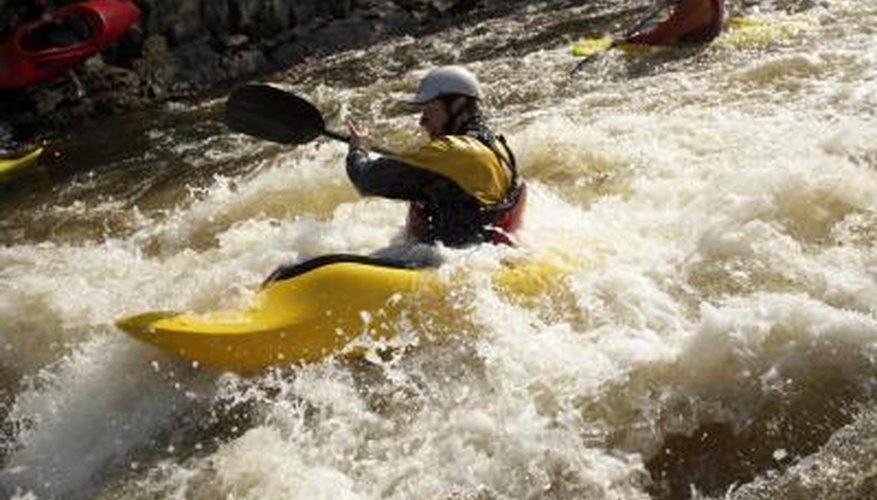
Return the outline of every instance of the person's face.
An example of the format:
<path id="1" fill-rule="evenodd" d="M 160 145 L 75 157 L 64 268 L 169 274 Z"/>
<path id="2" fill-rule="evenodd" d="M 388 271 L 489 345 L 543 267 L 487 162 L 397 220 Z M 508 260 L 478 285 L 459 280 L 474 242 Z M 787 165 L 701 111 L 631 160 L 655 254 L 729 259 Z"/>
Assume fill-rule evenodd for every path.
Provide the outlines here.
<path id="1" fill-rule="evenodd" d="M 434 99 L 422 105 L 421 111 L 420 124 L 432 139 L 443 135 L 446 123 L 449 117 L 443 103 L 438 99 Z"/>

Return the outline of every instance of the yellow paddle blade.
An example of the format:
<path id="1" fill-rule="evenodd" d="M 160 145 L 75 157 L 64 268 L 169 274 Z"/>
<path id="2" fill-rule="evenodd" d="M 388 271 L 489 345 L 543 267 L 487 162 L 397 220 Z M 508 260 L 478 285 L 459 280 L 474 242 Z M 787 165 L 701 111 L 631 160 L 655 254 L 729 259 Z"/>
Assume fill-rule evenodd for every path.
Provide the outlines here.
<path id="1" fill-rule="evenodd" d="M 620 50 L 627 54 L 639 55 L 652 52 L 656 50 L 660 50 L 660 47 L 638 44 L 622 41 L 613 41 L 611 37 L 606 37 L 599 39 L 585 39 L 575 43 L 572 47 L 572 55 L 579 57 L 590 57 L 610 49 L 616 50 Z"/>
<path id="2" fill-rule="evenodd" d="M 609 49 L 613 44 L 613 39 L 609 36 L 605 36 L 600 38 L 592 38 L 580 40 L 574 43 L 571 48 L 572 55 L 578 57 L 587 57 Z"/>

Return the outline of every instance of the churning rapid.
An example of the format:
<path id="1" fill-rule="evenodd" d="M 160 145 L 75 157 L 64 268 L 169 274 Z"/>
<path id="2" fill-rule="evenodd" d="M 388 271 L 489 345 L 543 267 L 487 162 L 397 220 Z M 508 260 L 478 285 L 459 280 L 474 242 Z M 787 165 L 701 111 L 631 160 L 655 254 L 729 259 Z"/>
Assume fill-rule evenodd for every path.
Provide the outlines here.
<path id="1" fill-rule="evenodd" d="M 636 54 L 608 51 L 570 78 L 572 40 L 632 26 L 647 9 L 614 2 L 545 2 L 497 19 L 332 56 L 271 80 L 313 101 L 337 129 L 350 117 L 368 122 L 383 144 L 398 148 L 420 141 L 416 117 L 395 104 L 434 64 L 464 63 L 484 81 L 490 118 L 515 149 L 531 195 L 520 247 L 449 250 L 441 274 L 454 284 L 450 316 L 421 331 L 400 323 L 392 350 L 363 337 L 364 361 L 342 357 L 247 378 L 194 366 L 118 332 L 114 320 L 137 311 L 230 309 L 246 302 L 275 266 L 333 252 L 370 253 L 397 235 L 405 215 L 402 203 L 358 197 L 344 174 L 345 144 L 323 140 L 293 149 L 232 133 L 221 123 L 222 98 L 169 105 L 159 113 L 130 116 L 86 128 L 59 142 L 37 172 L 3 187 L 0 262 L 0 496 L 16 498 L 453 499 L 877 499 L 877 51 L 877 3 L 859 0 L 829 0 L 819 3 L 750 2 L 748 14 L 764 22 L 760 29 L 727 33 L 703 50 Z M 496 268 L 508 261 L 549 261 L 565 270 L 544 294 L 523 298 L 502 294 L 491 279 Z"/>

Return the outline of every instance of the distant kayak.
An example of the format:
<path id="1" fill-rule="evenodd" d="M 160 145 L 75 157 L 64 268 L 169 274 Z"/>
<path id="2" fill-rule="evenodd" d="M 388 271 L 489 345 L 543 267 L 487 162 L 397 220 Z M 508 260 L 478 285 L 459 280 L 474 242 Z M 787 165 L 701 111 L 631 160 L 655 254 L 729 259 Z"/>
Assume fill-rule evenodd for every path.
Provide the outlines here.
<path id="1" fill-rule="evenodd" d="M 759 47 L 796 36 L 803 30 L 815 25 L 816 21 L 808 15 L 760 17 L 753 16 L 736 17 L 729 20 L 726 31 L 711 43 L 742 48 L 752 48 Z M 576 57 L 588 57 L 610 49 L 618 49 L 628 53 L 646 53 L 663 48 L 662 47 L 622 42 L 613 42 L 613 38 L 608 36 L 586 38 L 573 43 L 571 50 L 572 55 Z"/>
<path id="2" fill-rule="evenodd" d="M 260 290 L 250 306 L 237 310 L 211 312 L 201 315 L 158 311 L 144 313 L 121 319 L 116 324 L 123 331 L 136 338 L 150 343 L 165 351 L 205 365 L 251 375 L 273 366 L 285 366 L 318 361 L 339 353 L 355 339 L 365 334 L 378 338 L 386 338 L 399 328 L 399 321 L 405 320 L 416 326 L 420 315 L 411 312 L 426 312 L 434 320 L 453 316 L 449 308 L 448 285 L 439 278 L 435 269 L 412 269 L 367 257 L 349 256 L 326 256 L 289 268 L 277 281 L 269 283 Z M 524 266 L 505 266 L 493 276 L 493 283 L 505 293 L 528 296 L 543 295 L 546 288 L 557 285 L 558 267 L 532 264 Z"/>
<path id="3" fill-rule="evenodd" d="M 140 9 L 130 0 L 92 0 L 67 5 L 51 12 L 38 20 L 23 23 L 15 28 L 10 36 L 0 47 L 0 89 L 12 89 L 23 88 L 55 78 L 76 64 L 92 56 L 122 36 L 140 20 Z"/>
<path id="4" fill-rule="evenodd" d="M 34 164 L 43 152 L 43 147 L 38 147 L 14 157 L 0 157 L 0 177 L 15 173 L 28 167 L 29 166 Z"/>

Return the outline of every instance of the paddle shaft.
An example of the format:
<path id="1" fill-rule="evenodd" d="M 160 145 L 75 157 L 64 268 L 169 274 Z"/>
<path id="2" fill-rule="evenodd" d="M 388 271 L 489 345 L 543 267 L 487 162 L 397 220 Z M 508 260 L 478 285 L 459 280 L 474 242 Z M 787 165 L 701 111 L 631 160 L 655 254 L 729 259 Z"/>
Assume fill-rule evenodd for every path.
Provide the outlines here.
<path id="1" fill-rule="evenodd" d="M 339 141 L 346 142 L 350 142 L 350 136 L 346 134 L 340 132 L 327 129 L 323 129 L 322 134 L 328 137 Z M 377 146 L 370 146 L 368 149 L 382 155 L 390 156 L 394 156 L 394 153 L 384 148 Z"/>

